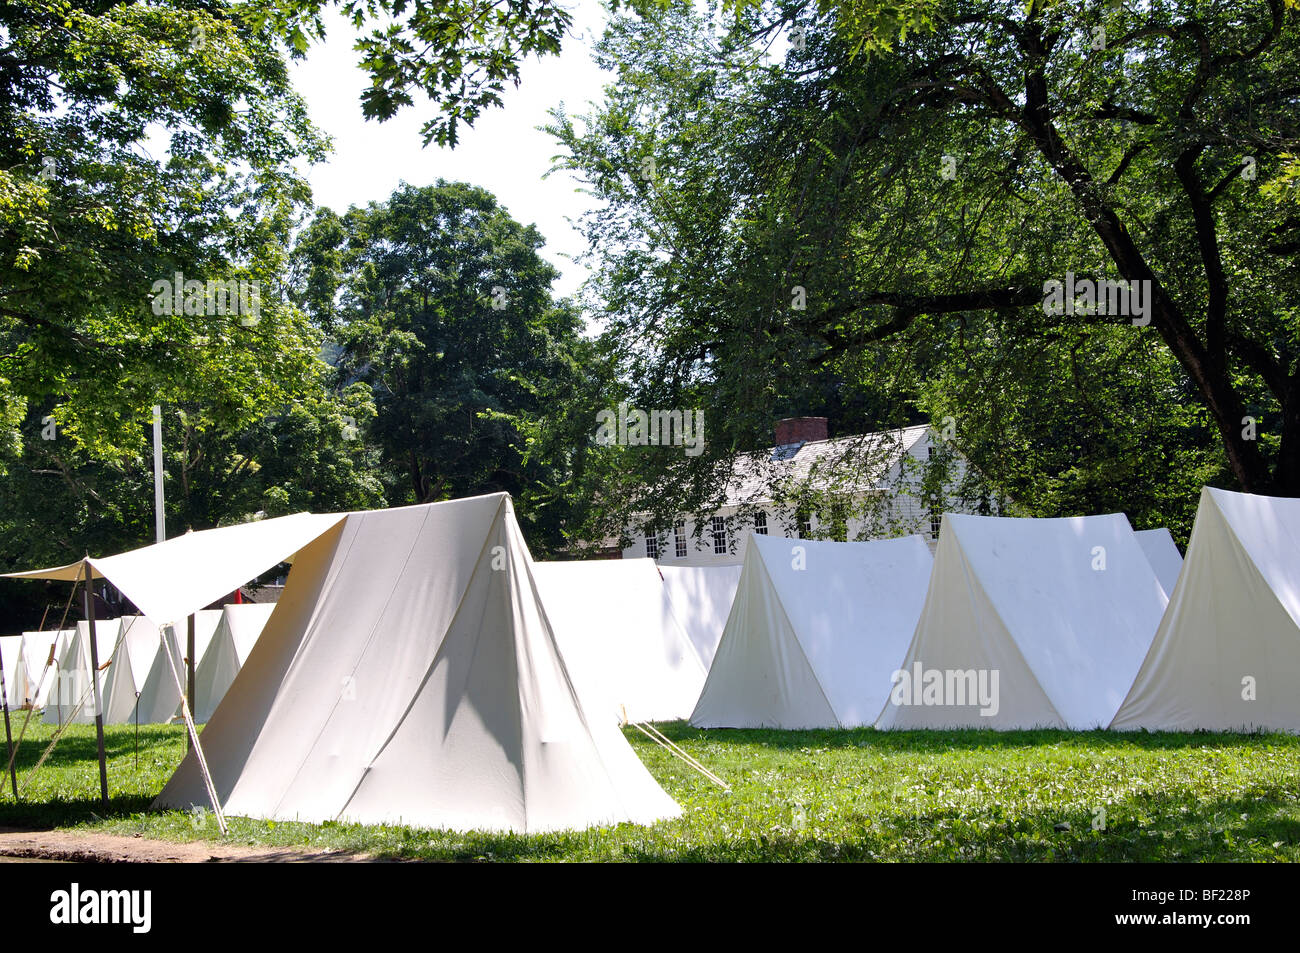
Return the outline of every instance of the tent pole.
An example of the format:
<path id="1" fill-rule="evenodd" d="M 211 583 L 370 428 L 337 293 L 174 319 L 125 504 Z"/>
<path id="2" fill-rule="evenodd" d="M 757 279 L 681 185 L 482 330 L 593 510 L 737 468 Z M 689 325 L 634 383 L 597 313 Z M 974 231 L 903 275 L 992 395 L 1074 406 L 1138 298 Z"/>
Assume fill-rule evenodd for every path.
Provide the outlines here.
<path id="1" fill-rule="evenodd" d="M 84 608 L 88 625 L 91 660 L 91 677 L 93 690 L 101 796 L 103 807 L 108 808 L 108 795 L 101 692 L 99 684 L 99 667 L 93 594 L 93 575 L 88 556 L 85 565 L 85 583 L 83 595 Z"/>
<path id="2" fill-rule="evenodd" d="M 196 614 L 191 614 L 188 618 L 187 647 L 186 651 L 187 671 L 186 695 L 192 712 L 195 693 Z M 187 732 L 187 751 L 191 751 L 194 743 Z"/>
<path id="3" fill-rule="evenodd" d="M 11 731 L 10 714 L 8 702 L 8 687 L 5 682 L 3 671 L 2 649 L 0 649 L 0 699 L 3 703 L 5 730 L 8 754 L 9 771 L 14 798 L 18 801 L 18 792 L 16 784 L 16 776 L 14 766 L 14 750 Z"/>

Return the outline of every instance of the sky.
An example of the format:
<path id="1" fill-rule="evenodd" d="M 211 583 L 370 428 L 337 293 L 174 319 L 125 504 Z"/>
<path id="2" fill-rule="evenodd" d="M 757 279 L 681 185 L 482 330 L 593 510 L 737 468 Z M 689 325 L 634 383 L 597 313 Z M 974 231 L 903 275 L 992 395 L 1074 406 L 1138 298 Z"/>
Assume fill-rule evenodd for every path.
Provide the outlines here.
<path id="1" fill-rule="evenodd" d="M 560 56 L 528 60 L 521 69 L 521 87 L 505 89 L 504 107 L 484 111 L 470 128 L 461 127 L 457 148 L 423 147 L 420 126 L 433 115 L 433 105 L 420 100 L 383 124 L 363 119 L 359 96 L 369 77 L 356 66 L 355 29 L 339 15 L 327 21 L 327 40 L 310 48 L 307 59 L 292 66 L 294 85 L 304 97 L 314 124 L 334 138 L 334 151 L 327 161 L 305 171 L 316 203 L 342 213 L 350 206 L 388 198 L 400 182 L 425 186 L 441 178 L 468 182 L 491 191 L 518 222 L 535 225 L 548 243 L 540 251 L 562 274 L 552 288 L 557 295 L 573 294 L 588 274 L 585 268 L 568 259 L 587 249 L 580 233 L 569 223 L 594 205 L 590 197 L 578 191 L 581 183 L 569 173 L 558 172 L 543 180 L 559 147 L 553 138 L 536 128 L 549 121 L 548 111 L 563 102 L 570 114 L 582 114 L 602 98 L 602 88 L 612 77 L 593 62 L 589 50 L 603 28 L 605 14 L 596 0 L 577 0 L 570 7 L 575 19 Z"/>

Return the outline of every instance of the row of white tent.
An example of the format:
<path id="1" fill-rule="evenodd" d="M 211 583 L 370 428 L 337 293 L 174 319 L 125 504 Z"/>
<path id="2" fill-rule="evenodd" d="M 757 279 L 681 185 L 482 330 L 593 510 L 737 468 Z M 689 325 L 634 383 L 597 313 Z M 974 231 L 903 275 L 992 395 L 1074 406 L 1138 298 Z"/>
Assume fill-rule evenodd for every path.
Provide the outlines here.
<path id="1" fill-rule="evenodd" d="M 752 536 L 744 566 L 658 567 L 649 559 L 534 564 L 538 587 L 572 678 L 592 701 L 632 723 L 690 718 L 697 727 L 843 727 L 875 724 L 888 697 L 925 605 L 935 563 L 926 544 L 917 536 L 864 543 L 841 543 Z M 1084 549 L 1066 533 L 1055 553 L 1080 565 L 1062 562 L 1055 570 L 1068 587 L 1072 574 L 1093 582 L 1157 578 L 1159 589 L 1147 586 L 1146 614 L 1130 627 L 1151 634 L 1183 561 L 1167 529 L 1133 532 L 1122 515 L 1071 521 L 958 519 L 963 540 L 977 527 L 1001 527 L 1007 538 L 999 543 L 1023 554 L 1041 576 L 1049 571 L 1040 559 L 1063 529 L 1086 524 L 1092 543 Z M 1041 707 L 1027 714 L 1012 708 L 976 724 L 1007 728 L 1040 716 Z M 1092 547 L 1104 544 L 1114 561 L 1110 576 L 1094 575 Z M 1086 682 L 1085 655 L 1057 664 Z M 925 711 L 930 719 L 952 719 L 952 711 Z M 1114 613 L 1123 618 L 1133 606 L 1130 599 Z M 1077 606 L 1057 613 L 1060 618 L 1075 618 Z M 1128 563 L 1138 565 L 1138 576 L 1123 571 Z"/>
<path id="2" fill-rule="evenodd" d="M 185 626 L 160 626 L 147 617 L 136 615 L 95 622 L 102 712 L 104 724 L 165 723 L 179 717 L 181 695 L 177 680 L 184 681 L 187 637 Z M 2 639 L 7 700 L 11 708 L 43 708 L 43 720 L 49 724 L 94 723 L 89 624 L 80 620 L 74 628 L 9 636 Z M 193 715 L 197 722 L 206 722 L 237 674 L 275 606 L 255 603 L 225 606 L 221 609 L 195 612 L 195 694 Z"/>
<path id="3" fill-rule="evenodd" d="M 1300 502 L 1206 488 L 1202 495 L 1185 564 L 1166 529 L 1134 533 L 1123 514 L 1059 519 L 1021 519 L 945 514 L 934 560 L 920 537 L 850 544 L 751 537 L 739 587 L 704 688 L 689 720 L 697 727 L 840 727 L 915 728 L 1226 730 L 1300 730 Z"/>
<path id="4" fill-rule="evenodd" d="M 54 682 L 52 678 L 41 681 L 42 674 L 57 661 L 57 654 L 69 632 L 47 631 L 0 637 L 0 651 L 3 655 L 4 699 L 12 709 L 26 705 L 41 708 Z"/>
<path id="5" fill-rule="evenodd" d="M 657 572 L 648 561 L 538 565 L 530 558 L 506 494 L 389 510 L 322 516 L 302 515 L 192 534 L 131 553 L 28 573 L 28 577 L 70 579 L 93 569 L 155 618 L 177 618 L 290 556 L 295 564 L 280 602 L 199 739 L 154 803 L 162 808 L 207 805 L 210 787 L 227 813 L 254 817 L 534 832 L 675 817 L 681 810 L 649 775 L 617 728 L 618 721 L 690 716 L 695 724 L 851 724 L 1195 728 L 1300 728 L 1297 694 L 1300 618 L 1300 503 L 1206 490 L 1183 570 L 1173 584 L 1173 559 L 1160 569 L 1122 515 L 1044 521 L 946 516 L 934 559 L 919 538 L 845 544 L 754 537 L 739 572 Z M 969 686 L 977 704 L 944 704 L 947 672 L 999 672 L 997 713 L 981 715 L 978 676 Z M 902 702 L 900 674 L 915 672 L 920 705 Z M 1240 706 L 1231 699 L 1247 674 L 1259 681 Z"/>
<path id="6" fill-rule="evenodd" d="M 538 587 L 576 685 L 604 709 L 632 722 L 687 718 L 697 727 L 837 728 L 842 727 L 915 728 L 1229 730 L 1300 730 L 1300 548 L 1289 551 L 1292 502 L 1206 488 L 1189 552 L 1189 581 L 1179 590 L 1183 560 L 1167 529 L 1134 531 L 1123 514 L 1059 519 L 1025 519 L 947 515 L 934 558 L 920 537 L 844 543 L 751 536 L 742 567 L 656 567 L 648 560 L 536 564 Z"/>

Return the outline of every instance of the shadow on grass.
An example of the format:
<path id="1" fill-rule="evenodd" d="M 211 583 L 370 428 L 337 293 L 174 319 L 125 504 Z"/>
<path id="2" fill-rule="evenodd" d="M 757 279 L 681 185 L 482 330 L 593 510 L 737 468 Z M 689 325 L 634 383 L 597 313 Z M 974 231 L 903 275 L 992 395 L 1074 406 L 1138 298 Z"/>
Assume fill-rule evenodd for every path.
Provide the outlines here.
<path id="1" fill-rule="evenodd" d="M 0 804 L 0 826 L 19 829 L 42 830 L 101 820 L 123 819 L 147 810 L 154 797 L 145 795 L 124 795 L 110 796 L 106 808 L 98 797 L 78 797 L 65 799 L 13 802 L 10 791 L 6 787 L 4 799 Z"/>
<path id="2" fill-rule="evenodd" d="M 404 859 L 396 857 L 383 857 L 367 855 L 360 851 L 300 851 L 289 854 L 273 852 L 234 857 L 213 857 L 207 862 L 216 863 L 274 863 L 278 864 L 297 863 L 344 863 L 356 861 L 370 862 L 375 861 L 397 862 Z"/>
<path id="3" fill-rule="evenodd" d="M 174 749 L 178 742 L 173 729 L 161 729 L 157 726 L 141 726 L 138 742 L 130 726 L 110 726 L 117 730 L 105 732 L 105 754 L 107 760 L 133 759 L 137 751 L 140 757 L 152 756 L 159 749 Z M 89 731 L 63 735 L 45 764 L 62 766 L 79 761 L 95 762 L 98 758 L 97 740 L 92 725 Z M 49 738 L 29 735 L 19 745 L 15 766 L 19 770 L 27 769 L 35 765 L 49 744 Z M 7 768 L 8 752 L 0 736 L 0 770 Z M 14 740 L 18 741 L 16 730 Z"/>

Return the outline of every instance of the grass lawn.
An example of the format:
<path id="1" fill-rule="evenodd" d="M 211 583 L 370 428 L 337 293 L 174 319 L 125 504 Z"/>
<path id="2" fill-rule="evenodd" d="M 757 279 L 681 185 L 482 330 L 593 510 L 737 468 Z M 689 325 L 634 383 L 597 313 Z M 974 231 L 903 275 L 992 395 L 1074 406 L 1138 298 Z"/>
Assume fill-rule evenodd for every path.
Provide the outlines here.
<path id="1" fill-rule="evenodd" d="M 1215 861 L 1300 860 L 1300 737 L 1285 735 L 1143 734 L 1039 732 L 699 731 L 671 722 L 664 732 L 732 785 L 725 794 L 631 728 L 626 737 L 655 776 L 684 809 L 684 817 L 647 828 L 633 826 L 540 836 L 471 834 L 333 823 L 316 825 L 231 818 L 231 841 L 238 844 L 355 850 L 394 857 L 458 860 L 796 861 L 831 860 L 1004 861 Z M 25 779 L 54 728 L 31 724 L 18 760 L 25 803 L 14 804 L 5 778 L 0 825 L 65 828 L 177 840 L 220 838 L 211 814 L 150 813 L 147 806 L 185 752 L 183 730 L 172 726 L 141 726 L 137 767 L 132 726 L 106 728 L 111 804 L 106 814 L 99 805 L 93 726 L 71 729 L 40 772 Z"/>

